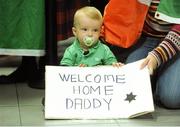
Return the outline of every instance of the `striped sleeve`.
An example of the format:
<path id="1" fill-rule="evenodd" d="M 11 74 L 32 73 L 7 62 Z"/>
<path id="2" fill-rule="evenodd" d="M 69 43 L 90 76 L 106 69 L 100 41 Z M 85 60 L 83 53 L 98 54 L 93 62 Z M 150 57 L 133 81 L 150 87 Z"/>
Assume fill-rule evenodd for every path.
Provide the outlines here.
<path id="1" fill-rule="evenodd" d="M 170 59 L 180 51 L 180 25 L 176 25 L 172 27 L 171 31 L 169 31 L 169 32 L 164 39 L 159 45 L 158 47 L 157 47 L 152 51 L 149 53 L 152 55 L 156 58 L 158 62 L 158 66 L 162 63 L 164 63 Z"/>

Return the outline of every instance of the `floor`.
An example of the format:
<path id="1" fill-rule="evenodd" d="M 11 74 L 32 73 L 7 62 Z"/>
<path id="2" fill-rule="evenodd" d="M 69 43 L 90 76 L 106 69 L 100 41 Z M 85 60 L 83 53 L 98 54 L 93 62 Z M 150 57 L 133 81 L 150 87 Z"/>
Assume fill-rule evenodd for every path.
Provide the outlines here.
<path id="1" fill-rule="evenodd" d="M 42 97 L 44 97 L 44 90 L 40 89 L 33 89 L 29 87 L 28 87 L 27 83 L 19 83 L 15 84 L 0 84 L 0 126 L 44 126 L 73 127 L 85 127 L 83 126 L 90 127 L 94 127 L 98 126 L 103 127 L 125 127 L 156 126 L 180 126 L 180 110 L 168 110 L 163 108 L 157 107 L 155 108 L 155 112 L 137 118 L 131 119 L 120 119 L 98 120 L 45 120 L 44 117 L 44 108 L 41 103 Z M 13 67 L 1 67 L 0 70 L 0 74 L 8 74 L 12 72 L 15 68 Z"/>

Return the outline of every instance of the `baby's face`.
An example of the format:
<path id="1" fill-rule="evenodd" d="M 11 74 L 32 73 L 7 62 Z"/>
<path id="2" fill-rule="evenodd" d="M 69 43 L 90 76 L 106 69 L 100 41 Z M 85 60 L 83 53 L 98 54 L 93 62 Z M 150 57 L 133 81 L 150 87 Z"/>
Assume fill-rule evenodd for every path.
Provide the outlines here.
<path id="1" fill-rule="evenodd" d="M 78 24 L 74 27 L 73 28 L 73 32 L 74 34 L 78 39 L 82 48 L 87 49 L 90 47 L 91 47 L 98 41 L 100 34 L 101 29 L 102 21 L 92 19 L 86 16 L 81 16 L 83 17 L 79 17 L 78 22 Z"/>

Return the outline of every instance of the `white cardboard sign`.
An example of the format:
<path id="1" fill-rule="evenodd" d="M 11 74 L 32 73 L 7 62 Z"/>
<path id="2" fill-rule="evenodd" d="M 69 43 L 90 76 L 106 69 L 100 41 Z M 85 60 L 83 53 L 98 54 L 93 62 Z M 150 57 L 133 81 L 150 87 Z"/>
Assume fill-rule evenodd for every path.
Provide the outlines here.
<path id="1" fill-rule="evenodd" d="M 154 111 L 153 101 L 149 74 L 147 68 L 140 70 L 139 67 L 141 60 L 124 66 L 120 68 L 109 66 L 85 67 L 73 67 L 51 66 L 46 66 L 45 95 L 45 118 L 48 119 L 100 119 L 123 118 L 130 118 L 134 117 Z"/>

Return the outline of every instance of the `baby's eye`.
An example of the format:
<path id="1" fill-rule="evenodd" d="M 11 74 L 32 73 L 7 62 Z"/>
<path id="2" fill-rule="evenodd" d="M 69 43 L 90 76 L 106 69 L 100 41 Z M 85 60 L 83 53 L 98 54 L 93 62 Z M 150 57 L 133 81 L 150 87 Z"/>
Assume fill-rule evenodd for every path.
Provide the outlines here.
<path id="1" fill-rule="evenodd" d="M 98 32 L 98 29 L 94 29 L 94 32 Z"/>
<path id="2" fill-rule="evenodd" d="M 87 31 L 87 29 L 85 28 L 80 29 L 83 31 Z"/>

